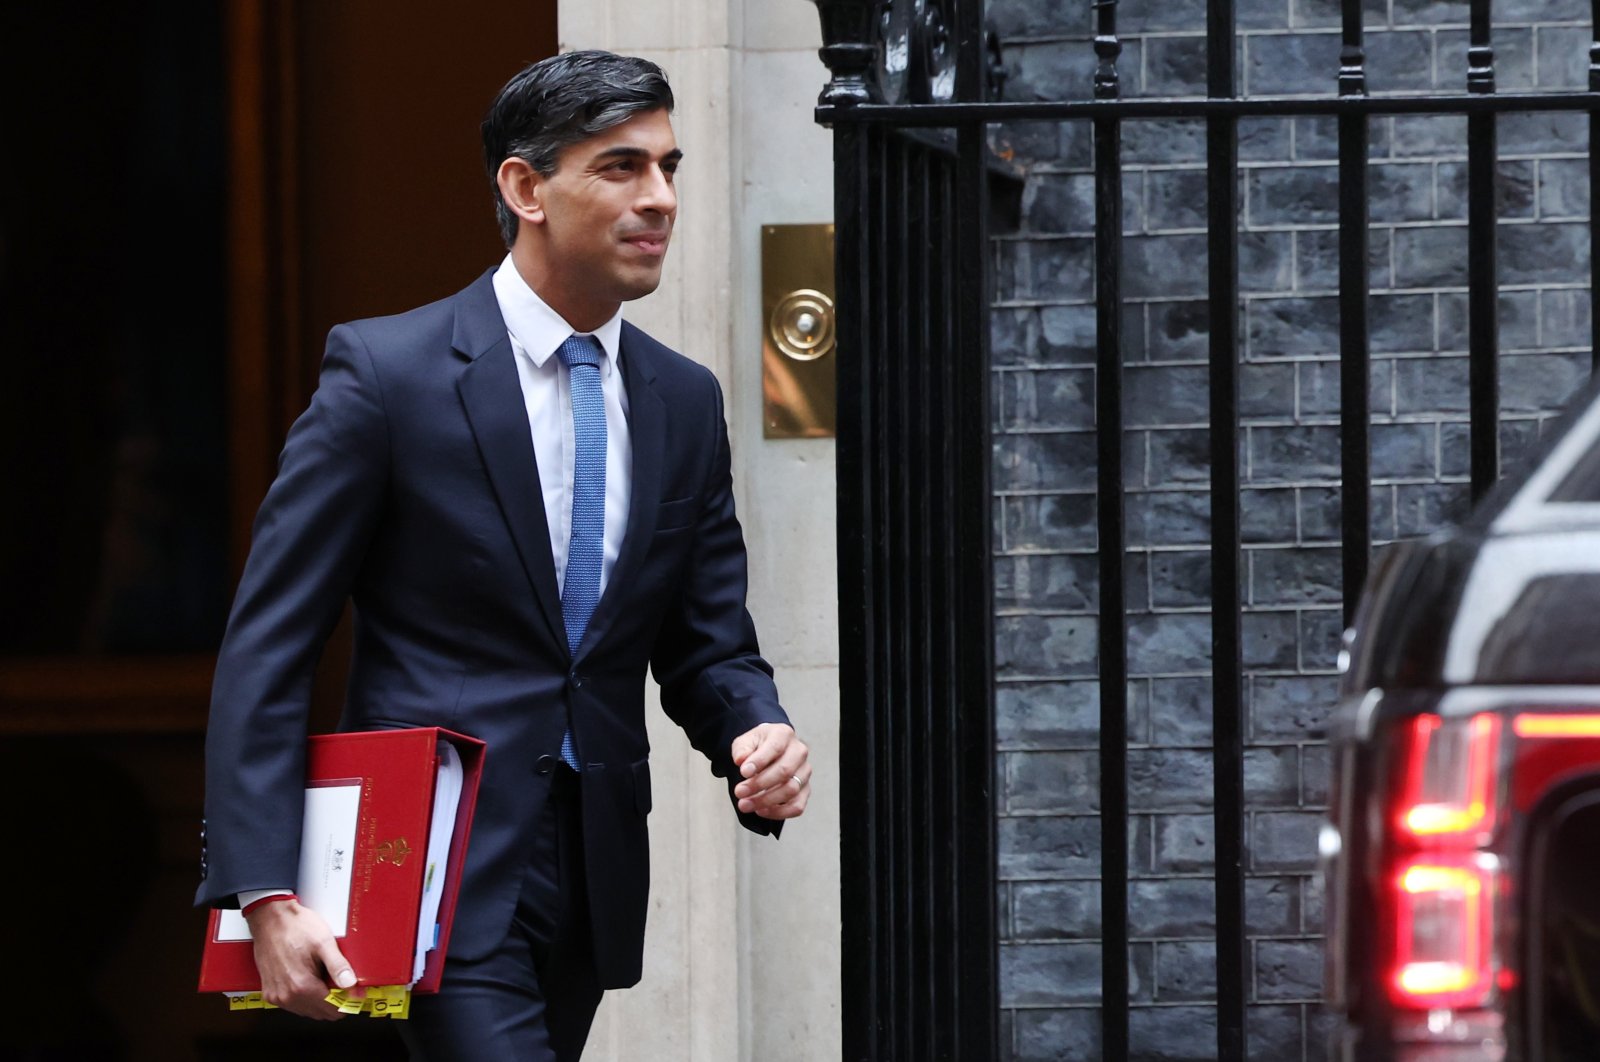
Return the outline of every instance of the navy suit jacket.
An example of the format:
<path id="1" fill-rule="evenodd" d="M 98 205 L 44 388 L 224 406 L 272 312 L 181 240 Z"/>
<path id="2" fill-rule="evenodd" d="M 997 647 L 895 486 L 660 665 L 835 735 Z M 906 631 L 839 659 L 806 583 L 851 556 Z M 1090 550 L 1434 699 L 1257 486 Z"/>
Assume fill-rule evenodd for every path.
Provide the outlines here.
<path id="1" fill-rule="evenodd" d="M 243 890 L 283 886 L 296 880 L 303 797 L 306 724 L 314 667 L 347 599 L 354 601 L 354 647 L 342 729 L 440 725 L 484 739 L 488 751 L 450 951 L 453 958 L 479 958 L 504 940 L 569 714 L 580 755 L 583 828 L 597 967 L 605 987 L 624 987 L 639 980 L 648 886 L 647 818 L 652 799 L 643 697 L 646 667 L 654 669 L 664 708 L 732 789 L 738 779 L 729 750 L 735 736 L 763 722 L 787 722 L 745 606 L 747 560 L 735 513 L 720 389 L 711 373 L 624 323 L 620 345 L 632 444 L 631 507 L 619 556 L 576 655 L 568 651 L 533 445 L 513 353 L 491 284 L 492 271 L 455 296 L 407 313 L 338 326 L 330 334 L 318 390 L 287 438 L 278 473 L 257 517 L 250 551 L 218 659 L 207 742 L 206 869 L 197 902 L 227 906 Z M 777 824 L 741 814 L 747 828 L 773 834 Z"/>

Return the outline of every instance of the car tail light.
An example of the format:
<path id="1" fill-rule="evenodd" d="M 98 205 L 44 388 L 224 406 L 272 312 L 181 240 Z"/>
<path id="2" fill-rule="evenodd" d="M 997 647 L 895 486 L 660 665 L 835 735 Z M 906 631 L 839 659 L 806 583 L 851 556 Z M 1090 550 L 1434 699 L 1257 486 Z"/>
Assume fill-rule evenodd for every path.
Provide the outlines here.
<path id="1" fill-rule="evenodd" d="M 1495 783 L 1501 718 L 1489 712 L 1463 719 L 1446 721 L 1433 714 L 1414 718 L 1401 805 L 1401 832 L 1414 838 L 1458 838 L 1474 840 L 1492 830 L 1495 812 Z"/>
<path id="2" fill-rule="evenodd" d="M 1477 865 L 1471 856 L 1448 858 L 1421 856 L 1404 862 L 1395 877 L 1396 903 L 1395 966 L 1391 987 L 1393 1000 L 1401 1006 L 1423 1009 L 1481 1006 L 1491 989 L 1490 947 L 1492 932 L 1493 870 Z"/>
<path id="3" fill-rule="evenodd" d="M 1387 980 L 1391 999 L 1397 1006 L 1410 1009 L 1470 1008 L 1486 1005 L 1493 989 L 1494 859 L 1478 852 L 1491 838 L 1497 821 L 1501 720 L 1495 713 L 1480 713 L 1463 719 L 1424 714 L 1407 722 L 1399 757 L 1400 775 L 1393 790 L 1395 831 L 1388 864 L 1387 887 L 1393 934 Z"/>

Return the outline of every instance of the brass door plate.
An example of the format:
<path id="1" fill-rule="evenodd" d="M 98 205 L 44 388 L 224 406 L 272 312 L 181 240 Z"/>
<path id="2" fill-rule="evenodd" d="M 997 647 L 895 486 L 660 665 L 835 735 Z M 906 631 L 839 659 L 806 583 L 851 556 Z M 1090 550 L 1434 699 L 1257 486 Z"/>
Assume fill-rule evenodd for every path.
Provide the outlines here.
<path id="1" fill-rule="evenodd" d="M 836 328 L 834 308 L 834 226 L 830 224 L 764 225 L 762 231 L 762 300 L 764 435 L 768 438 L 806 438 L 833 437 L 836 433 Z"/>

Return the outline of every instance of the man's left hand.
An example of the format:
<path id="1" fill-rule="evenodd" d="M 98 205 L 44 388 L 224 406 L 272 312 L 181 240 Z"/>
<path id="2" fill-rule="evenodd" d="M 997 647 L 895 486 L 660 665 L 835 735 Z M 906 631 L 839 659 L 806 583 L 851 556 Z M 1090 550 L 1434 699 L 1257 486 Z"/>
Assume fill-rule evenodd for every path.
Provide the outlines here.
<path id="1" fill-rule="evenodd" d="M 733 790 L 739 811 L 753 813 L 764 818 L 781 820 L 798 817 L 803 813 L 809 796 L 812 770 L 808 763 L 809 749 L 789 725 L 766 722 L 734 739 L 731 748 L 732 758 L 743 779 Z"/>

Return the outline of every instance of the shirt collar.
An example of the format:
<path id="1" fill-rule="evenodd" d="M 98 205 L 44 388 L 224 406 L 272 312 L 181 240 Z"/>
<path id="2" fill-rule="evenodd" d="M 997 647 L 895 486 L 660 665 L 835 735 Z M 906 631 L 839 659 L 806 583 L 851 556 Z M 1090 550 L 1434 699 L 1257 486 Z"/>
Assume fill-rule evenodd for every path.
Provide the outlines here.
<path id="1" fill-rule="evenodd" d="M 509 334 L 535 365 L 541 367 L 576 330 L 534 292 L 522 277 L 508 254 L 492 278 L 495 294 Z M 604 349 L 606 373 L 620 363 L 620 336 L 622 312 L 620 305 L 615 315 L 591 333 Z"/>

